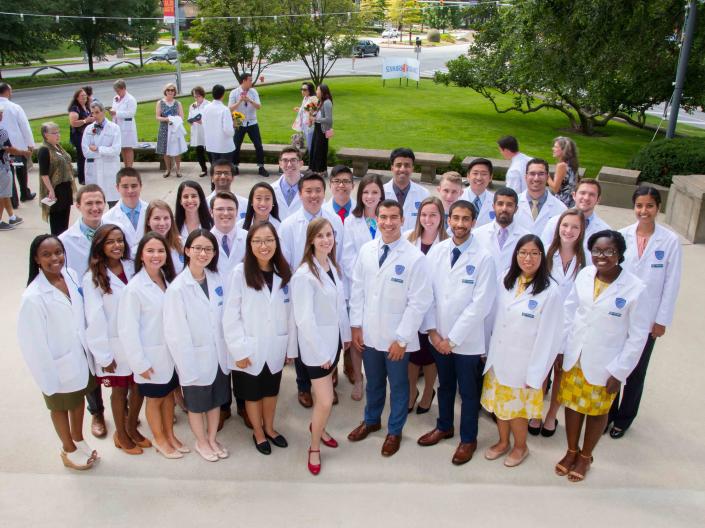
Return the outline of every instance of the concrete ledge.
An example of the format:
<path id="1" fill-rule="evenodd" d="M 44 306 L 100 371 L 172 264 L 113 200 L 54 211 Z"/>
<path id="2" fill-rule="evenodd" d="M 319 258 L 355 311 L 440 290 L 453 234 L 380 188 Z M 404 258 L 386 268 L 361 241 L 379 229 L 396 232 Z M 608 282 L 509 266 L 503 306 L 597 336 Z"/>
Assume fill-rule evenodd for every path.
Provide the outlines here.
<path id="1" fill-rule="evenodd" d="M 662 203 L 660 209 L 662 213 L 666 211 L 669 192 L 669 188 L 648 182 L 639 182 L 640 171 L 606 166 L 603 166 L 600 170 L 596 179 L 600 184 L 602 188 L 602 195 L 600 204 L 624 208 L 632 208 L 632 196 L 637 187 L 642 186 L 648 186 L 653 187 L 659 191 L 662 197 Z"/>
<path id="2" fill-rule="evenodd" d="M 485 158 L 492 162 L 493 168 L 493 177 L 495 178 L 499 176 L 506 179 L 506 173 L 511 163 L 509 160 L 493 158 Z M 469 156 L 464 158 L 461 164 L 466 171 L 470 163 L 479 157 L 473 156 Z M 584 178 L 587 170 L 583 167 L 579 167 L 578 171 L 578 175 L 580 179 Z M 556 164 L 549 164 L 549 172 L 555 172 Z"/>
<path id="3" fill-rule="evenodd" d="M 695 243 L 705 243 L 705 175 L 674 176 L 668 199 L 668 205 L 666 217 L 666 222 L 689 241 Z"/>
<path id="4" fill-rule="evenodd" d="M 348 159 L 352 160 L 353 175 L 357 177 L 362 177 L 369 171 L 369 162 L 387 162 L 392 151 L 384 149 L 374 149 L 352 148 L 345 147 L 337 150 L 336 155 L 342 159 Z M 426 183 L 436 183 L 436 169 L 439 167 L 448 166 L 452 161 L 454 155 L 448 154 L 431 153 L 421 152 L 414 152 L 415 156 L 415 165 L 421 166 L 421 180 Z"/>

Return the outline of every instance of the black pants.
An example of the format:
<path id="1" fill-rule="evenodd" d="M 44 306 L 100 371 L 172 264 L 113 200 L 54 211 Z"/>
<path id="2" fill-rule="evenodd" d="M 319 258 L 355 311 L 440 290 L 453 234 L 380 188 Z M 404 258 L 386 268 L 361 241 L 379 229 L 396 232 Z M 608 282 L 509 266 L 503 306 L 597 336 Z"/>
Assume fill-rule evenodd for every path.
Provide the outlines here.
<path id="1" fill-rule="evenodd" d="M 235 378 L 232 372 L 228 376 L 228 383 L 231 384 L 232 391 L 228 390 L 228 400 L 224 404 L 220 406 L 220 411 L 226 411 L 230 409 L 232 403 L 232 399 L 235 394 Z M 245 400 L 240 398 L 236 398 L 236 407 L 239 409 L 245 409 Z"/>
<path id="2" fill-rule="evenodd" d="M 312 140 L 312 144 L 309 150 L 310 155 L 309 164 L 309 170 L 316 172 L 323 173 L 327 172 L 328 140 L 322 130 L 320 123 L 316 123 L 315 126 Z"/>
<path id="3" fill-rule="evenodd" d="M 53 235 L 58 236 L 67 230 L 69 226 L 70 212 L 71 212 L 70 208 L 64 210 L 53 212 L 53 211 L 49 213 L 49 217 L 50 233 Z"/>
<path id="4" fill-rule="evenodd" d="M 311 392 L 311 381 L 306 367 L 303 363 L 300 358 L 300 352 L 299 355 L 294 361 L 296 373 L 296 379 L 297 387 L 299 392 Z"/>
<path id="5" fill-rule="evenodd" d="M 200 145 L 196 147 L 196 157 L 199 164 L 202 172 L 205 173 L 207 172 L 206 157 L 205 152 L 205 147 Z"/>
<path id="6" fill-rule="evenodd" d="M 255 147 L 256 157 L 256 162 L 258 166 L 264 166 L 264 149 L 263 149 L 261 136 L 258 124 L 254 124 L 247 126 L 240 126 L 236 131 L 234 137 L 235 151 L 233 161 L 236 166 L 239 165 L 240 159 L 240 152 L 242 143 L 246 134 L 247 134 Z"/>
<path id="7" fill-rule="evenodd" d="M 91 415 L 104 414 L 104 406 L 103 402 L 101 389 L 102 385 L 98 384 L 96 388 L 93 391 L 86 395 L 87 406 L 88 410 Z"/>
<path id="8" fill-rule="evenodd" d="M 637 415 L 644 387 L 646 374 L 651 355 L 655 344 L 655 340 L 650 333 L 638 363 L 636 367 L 628 377 L 622 391 L 621 400 L 618 395 L 615 399 L 609 413 L 609 420 L 615 426 L 620 429 L 625 430 L 629 428 Z"/>
<path id="9" fill-rule="evenodd" d="M 12 166 L 17 180 L 17 186 L 13 176 L 13 187 L 12 204 L 15 209 L 19 206 L 19 199 L 23 200 L 29 197 L 31 191 L 28 186 L 28 176 L 26 168 L 27 161 L 25 157 L 15 156 L 14 157 L 15 162 L 22 165 Z M 19 197 L 18 194 L 18 186 L 19 188 Z"/>
<path id="10" fill-rule="evenodd" d="M 85 185 L 85 159 L 80 142 L 76 143 L 72 142 L 72 144 L 76 150 L 76 154 L 77 172 L 78 180 L 81 185 Z"/>
<path id="11" fill-rule="evenodd" d="M 208 151 L 207 154 L 211 165 L 213 165 L 215 161 L 222 159 L 232 162 L 233 156 L 233 151 L 224 153 L 213 152 Z"/>

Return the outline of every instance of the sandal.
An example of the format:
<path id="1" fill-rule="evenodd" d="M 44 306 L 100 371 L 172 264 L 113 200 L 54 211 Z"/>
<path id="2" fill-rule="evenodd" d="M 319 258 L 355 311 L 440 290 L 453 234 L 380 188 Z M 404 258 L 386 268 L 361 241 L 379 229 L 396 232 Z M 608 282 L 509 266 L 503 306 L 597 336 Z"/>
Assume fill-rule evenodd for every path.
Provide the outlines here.
<path id="1" fill-rule="evenodd" d="M 588 457 L 579 452 L 579 457 L 584 460 L 587 460 L 587 464 L 585 467 L 584 473 L 580 473 L 574 470 L 570 471 L 567 476 L 568 480 L 572 482 L 579 482 L 584 480 L 586 475 L 589 470 L 592 463 L 594 459 L 592 456 Z"/>
<path id="2" fill-rule="evenodd" d="M 574 450 L 568 449 L 566 454 L 555 466 L 554 471 L 557 476 L 563 477 L 569 474 L 575 464 L 575 459 L 579 452 L 578 450 Z"/>
<path id="3" fill-rule="evenodd" d="M 62 449 L 60 455 L 62 462 L 65 467 L 76 470 L 86 470 L 92 467 L 94 459 L 85 455 L 78 447 L 75 451 L 69 453 Z"/>
<path id="4" fill-rule="evenodd" d="M 83 440 L 74 443 L 78 449 L 82 451 L 85 455 L 95 460 L 100 458 L 97 451 L 93 449 Z"/>
<path id="5" fill-rule="evenodd" d="M 171 174 L 170 171 L 169 172 L 165 172 L 162 176 L 164 178 L 168 178 L 170 175 Z"/>

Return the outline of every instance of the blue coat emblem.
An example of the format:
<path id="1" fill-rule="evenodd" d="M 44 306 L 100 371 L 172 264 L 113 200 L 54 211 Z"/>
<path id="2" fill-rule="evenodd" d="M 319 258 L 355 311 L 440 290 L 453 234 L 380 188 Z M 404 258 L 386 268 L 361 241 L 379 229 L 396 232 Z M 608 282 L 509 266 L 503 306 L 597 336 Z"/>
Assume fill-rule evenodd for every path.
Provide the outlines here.
<path id="1" fill-rule="evenodd" d="M 665 252 L 661 250 L 656 250 L 655 252 L 655 256 L 658 261 L 663 260 L 664 256 L 665 256 Z"/>
<path id="2" fill-rule="evenodd" d="M 215 290 L 215 292 L 217 295 L 222 297 L 223 295 L 223 288 L 220 286 L 218 286 Z"/>
<path id="3" fill-rule="evenodd" d="M 490 211 L 489 213 L 489 217 L 492 221 L 493 220 L 496 218 L 496 215 L 494 211 Z"/>
<path id="4" fill-rule="evenodd" d="M 400 275 L 404 272 L 405 268 L 403 265 L 396 265 L 395 268 L 395 273 L 398 275 Z"/>
<path id="5" fill-rule="evenodd" d="M 283 286 L 282 290 L 285 295 L 287 295 L 289 291 L 289 289 L 288 285 L 284 285 L 286 286 Z"/>
<path id="6" fill-rule="evenodd" d="M 475 266 L 471 265 L 467 265 L 466 267 L 466 271 L 467 275 L 471 275 L 473 274 L 475 270 Z"/>
<path id="7" fill-rule="evenodd" d="M 626 299 L 617 297 L 615 300 L 615 304 L 617 308 L 621 309 L 625 306 L 627 302 Z"/>
<path id="8" fill-rule="evenodd" d="M 415 208 L 418 210 L 420 206 L 421 202 L 417 201 L 416 203 L 415 201 Z"/>
<path id="9" fill-rule="evenodd" d="M 538 305 L 538 302 L 535 300 L 529 300 L 528 302 L 528 306 L 530 310 L 535 310 Z"/>

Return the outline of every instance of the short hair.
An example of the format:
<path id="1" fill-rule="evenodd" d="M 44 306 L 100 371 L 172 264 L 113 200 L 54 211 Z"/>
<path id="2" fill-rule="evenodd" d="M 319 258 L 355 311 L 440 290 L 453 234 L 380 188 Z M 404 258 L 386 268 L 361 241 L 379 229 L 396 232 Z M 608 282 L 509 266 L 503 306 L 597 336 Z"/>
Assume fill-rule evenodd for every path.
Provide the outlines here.
<path id="1" fill-rule="evenodd" d="M 455 171 L 447 171 L 440 176 L 439 185 L 445 181 L 463 187 L 463 182 L 461 174 Z"/>
<path id="2" fill-rule="evenodd" d="M 499 148 L 510 151 L 510 152 L 515 153 L 519 151 L 519 147 L 517 139 L 514 136 L 508 135 L 500 138 L 497 142 Z"/>
<path id="3" fill-rule="evenodd" d="M 301 160 L 302 158 L 300 150 L 298 148 L 291 145 L 288 145 L 282 149 L 279 155 L 279 160 L 281 160 L 284 154 L 291 153 L 292 153 L 296 154 L 298 159 Z"/>
<path id="4" fill-rule="evenodd" d="M 249 72 L 245 72 L 240 75 L 240 77 L 239 82 L 242 83 L 248 79 L 248 78 L 252 78 L 252 74 Z"/>
<path id="5" fill-rule="evenodd" d="M 93 94 L 93 90 L 92 86 L 88 85 L 87 85 L 81 88 L 90 98 Z"/>
<path id="6" fill-rule="evenodd" d="M 125 80 L 121 79 L 117 79 L 113 84 L 113 88 L 114 90 L 121 89 L 126 89 L 126 84 Z"/>
<path id="7" fill-rule="evenodd" d="M 452 215 L 455 209 L 459 208 L 463 208 L 467 209 L 471 211 L 473 220 L 477 220 L 478 212 L 475 206 L 470 202 L 466 200 L 460 199 L 462 200 L 458 200 L 452 204 L 449 210 L 448 217 Z"/>
<path id="8" fill-rule="evenodd" d="M 414 152 L 409 148 L 401 147 L 393 150 L 390 155 L 390 164 L 393 164 L 396 158 L 400 157 L 405 158 L 411 158 L 415 163 L 415 157 Z"/>
<path id="9" fill-rule="evenodd" d="M 588 251 L 592 252 L 594 245 L 599 238 L 606 238 L 612 241 L 617 248 L 619 255 L 618 263 L 622 263 L 624 260 L 624 255 L 626 251 L 626 242 L 622 234 L 618 231 L 609 229 L 595 232 L 589 237 L 587 245 L 588 247 Z"/>
<path id="10" fill-rule="evenodd" d="M 352 171 L 348 166 L 340 164 L 333 167 L 331 171 L 330 176 L 331 179 L 338 175 L 339 174 L 343 173 L 350 174 L 352 177 Z"/>
<path id="11" fill-rule="evenodd" d="M 315 181 L 319 181 L 323 186 L 325 192 L 326 186 L 325 180 L 320 174 L 313 172 L 307 172 L 299 179 L 298 184 L 298 190 L 300 193 L 303 189 L 303 186 L 305 182 Z"/>
<path id="12" fill-rule="evenodd" d="M 217 191 L 211 199 L 209 204 L 212 211 L 216 199 L 220 199 L 229 200 L 234 202 L 239 213 L 239 202 L 236 195 L 234 193 L 227 191 Z"/>
<path id="13" fill-rule="evenodd" d="M 201 95 L 199 96 L 205 97 L 206 93 L 204 88 L 203 87 L 199 85 L 200 86 L 196 86 L 191 90 L 191 94 L 195 96 L 196 95 Z"/>
<path id="14" fill-rule="evenodd" d="M 219 84 L 217 84 L 213 86 L 212 91 L 212 95 L 214 100 L 221 100 L 225 93 L 225 89 L 223 85 Z"/>
<path id="15" fill-rule="evenodd" d="M 104 202 L 106 201 L 104 192 L 100 186 L 96 184 L 86 184 L 80 188 L 77 192 L 75 200 L 76 204 L 80 204 L 84 194 L 89 193 L 97 192 L 101 193 Z"/>
<path id="16" fill-rule="evenodd" d="M 10 91 L 11 87 L 9 83 L 5 82 L 0 82 L 0 94 L 3 94 Z"/>
<path id="17" fill-rule="evenodd" d="M 125 177 L 135 177 L 138 181 L 141 186 L 142 184 L 142 180 L 141 175 L 139 171 L 133 167 L 123 167 L 117 171 L 116 176 L 116 185 L 119 185 L 122 178 Z"/>
<path id="18" fill-rule="evenodd" d="M 402 218 L 404 217 L 403 208 L 399 202 L 395 200 L 391 199 L 384 199 L 378 203 L 376 210 L 377 215 L 379 214 L 379 210 L 383 207 L 388 208 L 397 208 L 399 211 Z"/>
<path id="19" fill-rule="evenodd" d="M 163 94 L 165 95 L 167 90 L 173 90 L 175 93 L 178 92 L 177 88 L 175 84 L 171 82 L 170 82 L 166 84 L 163 89 Z"/>
<path id="20" fill-rule="evenodd" d="M 527 162 L 526 167 L 526 173 L 528 173 L 529 167 L 530 165 L 535 164 L 543 165 L 546 172 L 548 173 L 549 171 L 549 166 L 548 162 L 541 158 L 532 158 Z"/>
<path id="21" fill-rule="evenodd" d="M 487 167 L 490 173 L 491 177 L 493 173 L 493 166 L 492 162 L 488 159 L 484 158 L 476 158 L 471 161 L 466 170 L 466 173 L 469 173 L 475 166 L 479 165 L 483 165 Z"/>
<path id="22" fill-rule="evenodd" d="M 99 101 L 94 101 L 96 100 L 90 102 L 89 108 L 92 110 L 94 108 L 98 108 L 100 112 L 105 112 L 105 108 L 103 104 Z"/>
<path id="23" fill-rule="evenodd" d="M 236 166 L 227 158 L 220 158 L 216 160 L 211 164 L 210 173 L 211 178 L 214 176 L 215 168 L 216 167 L 228 166 L 230 169 L 233 176 L 234 177 L 237 170 Z"/>
<path id="24" fill-rule="evenodd" d="M 516 206 L 518 203 L 518 195 L 515 190 L 509 187 L 503 186 L 495 191 L 493 199 L 493 203 L 496 203 L 498 197 L 502 196 L 511 197 L 514 201 Z"/>
<path id="25" fill-rule="evenodd" d="M 55 129 L 60 129 L 59 125 L 54 122 L 50 121 L 44 123 L 42 123 L 40 131 L 43 138 L 46 138 L 46 135 L 50 130 Z M 0 111 L 2 111 L 2 108 L 0 108 Z"/>
<path id="26" fill-rule="evenodd" d="M 632 204 L 635 205 L 638 198 L 642 196 L 648 196 L 652 198 L 655 202 L 658 207 L 660 207 L 662 202 L 662 198 L 660 192 L 655 188 L 649 185 L 640 185 L 634 192 L 632 196 Z"/>
<path id="27" fill-rule="evenodd" d="M 579 180 L 576 186 L 575 191 L 579 189 L 581 185 L 586 184 L 595 186 L 597 188 L 598 196 L 599 197 L 601 196 L 601 192 L 602 190 L 600 182 L 595 179 L 591 178 L 585 178 Z"/>

